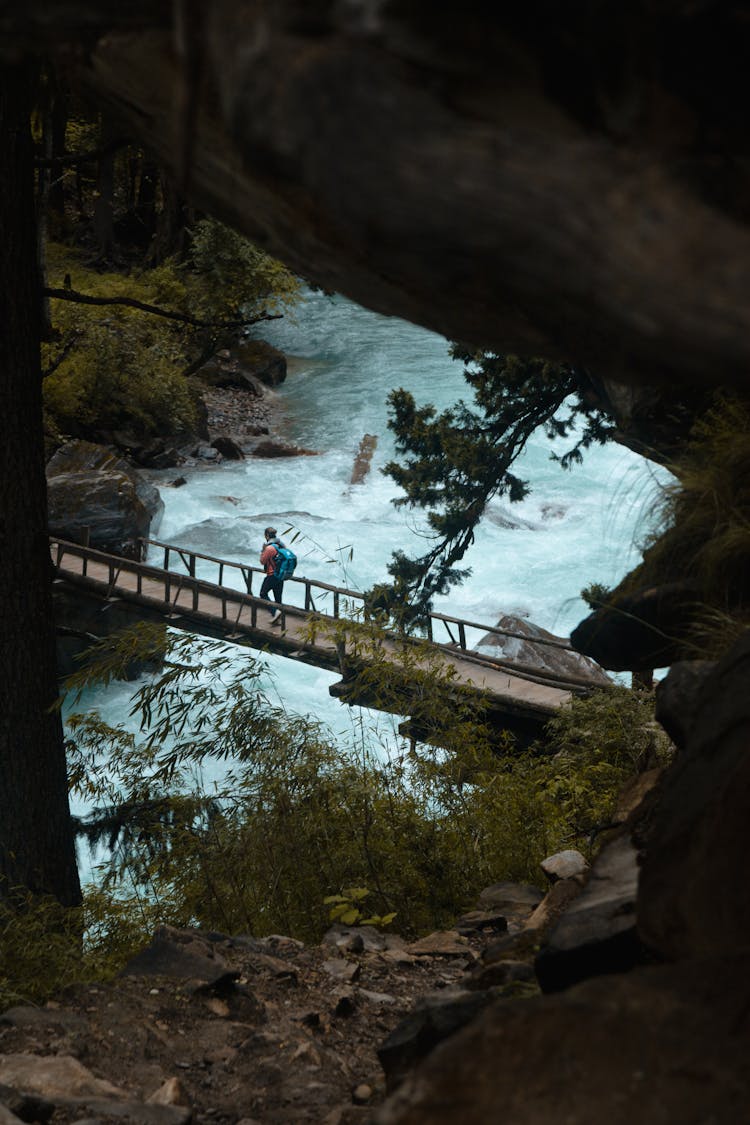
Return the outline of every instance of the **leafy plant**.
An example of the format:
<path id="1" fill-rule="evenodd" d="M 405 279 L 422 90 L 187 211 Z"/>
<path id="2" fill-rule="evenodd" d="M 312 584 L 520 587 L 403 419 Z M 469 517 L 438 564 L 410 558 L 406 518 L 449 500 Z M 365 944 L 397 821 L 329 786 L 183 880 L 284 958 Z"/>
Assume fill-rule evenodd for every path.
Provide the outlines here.
<path id="1" fill-rule="evenodd" d="M 381 928 L 390 924 L 397 915 L 395 911 L 380 915 L 364 916 L 366 912 L 362 910 L 361 905 L 364 899 L 370 895 L 369 889 L 362 887 L 345 888 L 340 895 L 331 895 L 324 897 L 324 905 L 330 905 L 329 918 L 332 922 L 339 922 L 345 925 L 353 926 L 362 925 L 373 925 Z"/>
<path id="2" fill-rule="evenodd" d="M 536 882 L 542 858 L 556 849 L 575 846 L 590 854 L 599 828 L 610 821 L 618 787 L 629 774 L 667 752 L 653 726 L 651 700 L 620 689 L 605 691 L 562 711 L 533 753 L 519 754 L 511 739 L 500 740 L 483 718 L 480 696 L 459 692 L 449 676 L 430 666 L 423 646 L 406 638 L 385 661 L 379 631 L 363 627 L 346 653 L 348 684 L 375 704 L 412 715 L 424 742 L 401 737 L 386 726 L 373 731 L 355 724 L 349 746 L 336 745 L 318 724 L 272 705 L 265 670 L 249 655 L 232 655 L 220 645 L 175 635 L 167 638 L 162 672 L 139 687 L 132 708 L 142 725 L 142 736 L 107 727 L 95 714 L 70 719 L 71 773 L 76 794 L 98 806 L 79 828 L 92 843 L 100 841 L 112 849 L 99 874 L 102 893 L 148 903 L 145 915 L 180 925 L 195 924 L 232 932 L 285 932 L 318 941 L 331 907 L 339 917 L 362 922 L 397 915 L 402 932 L 416 934 L 451 923 L 489 883 L 502 879 Z M 124 664 L 131 660 L 139 644 L 137 630 L 101 646 L 105 675 L 115 674 L 118 646 Z M 143 658 L 165 641 L 143 631 Z M 75 677 L 78 689 L 92 683 L 92 668 Z"/>

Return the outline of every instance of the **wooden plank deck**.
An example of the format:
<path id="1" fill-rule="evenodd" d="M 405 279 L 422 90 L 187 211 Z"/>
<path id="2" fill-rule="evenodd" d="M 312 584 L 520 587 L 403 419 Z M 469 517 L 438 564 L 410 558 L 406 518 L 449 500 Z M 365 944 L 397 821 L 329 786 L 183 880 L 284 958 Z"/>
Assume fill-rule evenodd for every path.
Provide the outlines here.
<path id="1" fill-rule="evenodd" d="M 291 597 L 298 592 L 293 583 L 304 591 L 304 606 L 283 604 L 281 626 L 271 626 L 269 604 L 248 592 L 255 576 L 263 574 L 257 568 L 199 555 L 184 549 L 156 542 L 155 546 L 178 558 L 186 573 L 106 554 L 82 546 L 51 539 L 51 552 L 58 579 L 93 597 L 111 601 L 115 599 L 132 607 L 134 616 L 165 620 L 168 624 L 199 634 L 249 645 L 334 671 L 341 671 L 347 660 L 346 618 L 362 594 L 301 578 L 286 582 Z M 496 717 L 538 725 L 547 720 L 574 693 L 584 689 L 583 681 L 557 682 L 466 650 L 466 626 L 500 632 L 491 628 L 436 614 L 434 620 L 451 623 L 461 642 L 439 643 L 433 640 L 432 647 L 442 661 L 454 670 L 453 685 L 482 693 Z M 218 565 L 223 579 L 229 567 L 239 571 L 245 591 L 196 577 L 196 568 L 202 559 Z M 331 601 L 332 614 L 306 607 L 320 601 L 322 591 Z M 401 641 L 386 634 L 382 643 L 387 656 L 389 650 L 395 654 Z M 358 701 L 347 696 L 346 682 L 332 687 L 331 692 L 353 703 Z M 312 641 L 308 633 L 313 612 L 321 625 Z M 326 626 L 338 627 L 335 641 Z"/>

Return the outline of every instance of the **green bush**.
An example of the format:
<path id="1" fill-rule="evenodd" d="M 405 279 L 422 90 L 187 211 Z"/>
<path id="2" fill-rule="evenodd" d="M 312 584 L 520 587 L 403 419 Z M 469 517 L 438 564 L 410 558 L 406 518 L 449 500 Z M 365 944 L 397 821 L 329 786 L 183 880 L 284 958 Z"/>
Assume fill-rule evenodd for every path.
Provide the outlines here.
<path id="1" fill-rule="evenodd" d="M 504 754 L 494 751 L 475 696 L 460 706 L 451 678 L 430 667 L 427 652 L 411 642 L 404 644 L 402 672 L 422 673 L 417 689 L 423 722 L 430 713 L 443 725 L 440 748 L 382 733 L 378 750 L 363 731 L 343 750 L 316 724 L 270 705 L 263 670 L 248 654 L 239 667 L 216 645 L 171 637 L 161 675 L 141 688 L 133 704 L 143 720 L 143 739 L 106 727 L 96 715 L 71 720 L 71 771 L 75 790 L 99 806 L 86 827 L 91 839 L 107 839 L 113 850 L 102 883 L 108 894 L 146 897 L 151 913 L 166 921 L 261 934 L 279 930 L 316 941 L 329 921 L 325 899 L 354 887 L 368 888 L 368 915 L 396 914 L 399 932 L 414 934 L 449 924 L 475 901 L 481 887 L 500 879 L 539 882 L 541 859 L 562 847 L 579 847 L 590 856 L 598 829 L 609 825 L 619 785 L 633 772 L 667 756 L 669 744 L 653 725 L 651 699 L 620 688 L 602 691 L 561 711 L 534 753 L 516 754 L 509 739 Z M 118 642 L 103 642 L 99 654 L 107 675 L 116 675 L 118 655 L 127 662 L 141 643 L 143 657 L 164 638 L 140 627 Z M 224 779 L 207 795 L 201 772 L 213 761 L 226 762 Z M 393 665 L 379 669 L 393 691 Z M 96 672 L 79 673 L 74 686 L 84 686 Z M 379 690 L 370 666 L 367 690 Z M 358 652 L 363 657 L 367 641 L 364 633 Z"/>

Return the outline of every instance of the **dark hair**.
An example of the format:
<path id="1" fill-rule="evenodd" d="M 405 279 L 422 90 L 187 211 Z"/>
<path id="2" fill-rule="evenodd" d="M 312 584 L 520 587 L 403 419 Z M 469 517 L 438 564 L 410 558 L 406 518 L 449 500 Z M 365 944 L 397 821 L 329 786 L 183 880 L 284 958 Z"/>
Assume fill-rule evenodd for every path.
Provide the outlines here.
<path id="1" fill-rule="evenodd" d="M 266 527 L 264 533 L 267 538 L 275 538 L 277 534 L 276 528 L 272 527 Z"/>

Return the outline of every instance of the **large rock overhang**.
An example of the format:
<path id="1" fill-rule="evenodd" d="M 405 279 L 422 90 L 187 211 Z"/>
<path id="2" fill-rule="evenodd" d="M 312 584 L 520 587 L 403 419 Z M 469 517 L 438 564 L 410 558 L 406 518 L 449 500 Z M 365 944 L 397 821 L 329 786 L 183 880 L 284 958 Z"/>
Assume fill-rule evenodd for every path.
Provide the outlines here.
<path id="1" fill-rule="evenodd" d="M 737 112 L 748 30 L 729 10 L 705 20 L 698 7 L 643 0 L 625 10 L 613 3 L 564 7 L 532 2 L 523 12 L 492 14 L 487 6 L 471 2 L 459 19 L 420 0 L 337 4 L 315 0 L 218 0 L 210 6 L 176 4 L 188 17 L 182 26 L 156 4 L 152 21 L 140 10 L 141 28 L 100 34 L 78 66 L 88 84 L 126 123 L 127 129 L 182 181 L 193 202 L 256 239 L 303 276 L 386 314 L 399 315 L 478 346 L 574 361 L 601 375 L 623 380 L 745 383 L 750 355 L 750 233 L 747 226 L 747 137 Z M 61 7 L 95 11 L 96 3 Z"/>

